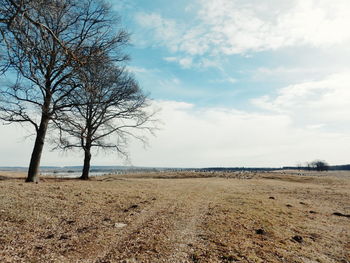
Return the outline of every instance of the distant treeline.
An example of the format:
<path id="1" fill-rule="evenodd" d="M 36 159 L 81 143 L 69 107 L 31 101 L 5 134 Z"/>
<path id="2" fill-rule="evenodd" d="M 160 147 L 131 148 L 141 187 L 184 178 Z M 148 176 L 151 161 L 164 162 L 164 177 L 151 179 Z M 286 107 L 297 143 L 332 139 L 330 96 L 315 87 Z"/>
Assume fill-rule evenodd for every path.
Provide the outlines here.
<path id="1" fill-rule="evenodd" d="M 206 172 L 234 172 L 243 171 L 252 172 L 265 171 L 290 170 L 315 170 L 310 166 L 286 166 L 277 168 L 269 167 L 268 168 L 264 167 L 218 167 L 196 168 L 178 168 L 156 167 L 143 167 L 121 166 L 91 166 L 91 172 L 106 172 L 110 173 L 117 172 L 115 173 L 124 172 L 167 172 L 171 171 L 176 172 L 183 171 Z M 63 167 L 47 166 L 42 166 L 41 168 L 42 172 L 47 172 L 60 173 L 62 172 L 73 173 L 81 170 L 81 166 L 67 166 Z M 350 163 L 345 165 L 339 165 L 327 166 L 328 170 L 350 170 Z M 0 167 L 0 170 L 6 171 L 26 171 L 28 167 Z"/>
<path id="2" fill-rule="evenodd" d="M 330 166 L 329 165 L 328 170 L 336 171 L 343 170 L 350 170 L 350 164 L 345 164 L 347 165 L 336 165 Z M 296 166 L 286 166 L 281 169 L 296 170 L 313 170 L 309 168 L 311 167 L 305 166 L 298 167 Z"/>
<path id="3" fill-rule="evenodd" d="M 207 168 L 203 168 L 193 169 L 194 170 L 206 172 L 209 171 L 209 172 L 211 171 L 216 172 L 214 171 L 223 172 L 227 172 L 246 171 L 254 172 L 259 171 L 270 171 L 279 170 L 282 168 L 269 168 L 245 167 L 211 167 Z"/>
<path id="4" fill-rule="evenodd" d="M 346 164 L 348 165 L 342 165 L 330 166 L 330 170 L 350 170 L 350 164 Z"/>

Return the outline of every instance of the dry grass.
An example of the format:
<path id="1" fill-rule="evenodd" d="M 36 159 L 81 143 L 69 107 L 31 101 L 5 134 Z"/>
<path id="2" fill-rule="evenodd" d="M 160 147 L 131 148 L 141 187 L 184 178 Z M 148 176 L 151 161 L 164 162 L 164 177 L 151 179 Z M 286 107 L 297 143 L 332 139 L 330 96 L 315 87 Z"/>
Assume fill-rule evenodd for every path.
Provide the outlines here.
<path id="1" fill-rule="evenodd" d="M 350 262 L 350 217 L 332 215 L 335 211 L 345 215 L 350 215 L 350 174 L 329 173 L 323 174 L 294 175 L 287 172 L 283 173 L 244 174 L 236 173 L 172 173 L 114 176 L 105 176 L 85 182 L 76 180 L 51 179 L 45 178 L 38 184 L 27 184 L 23 182 L 23 175 L 14 173 L 0 172 L 0 262 L 266 262 Z M 301 240 L 293 240 L 294 236 L 301 236 Z"/>

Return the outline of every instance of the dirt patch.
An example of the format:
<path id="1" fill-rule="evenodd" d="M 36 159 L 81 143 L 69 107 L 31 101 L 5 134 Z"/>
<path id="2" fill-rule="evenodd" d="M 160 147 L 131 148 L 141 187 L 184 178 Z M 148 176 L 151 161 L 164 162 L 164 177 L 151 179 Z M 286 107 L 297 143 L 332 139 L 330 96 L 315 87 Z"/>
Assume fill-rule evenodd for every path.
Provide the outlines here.
<path id="1" fill-rule="evenodd" d="M 21 175 L 8 175 L 1 173 L 7 180 L 0 180 L 0 262 L 262 262 L 349 262 L 350 231 L 349 220 L 346 216 L 350 214 L 350 177 L 323 176 L 300 182 L 298 175 L 288 175 L 288 180 L 262 178 L 268 174 L 256 174 L 252 177 L 232 175 L 186 178 L 186 174 L 181 174 L 182 178 L 153 179 L 146 176 L 134 179 L 129 175 L 124 177 L 114 176 L 96 178 L 90 181 L 85 181 L 43 178 L 39 184 L 25 184 Z"/>

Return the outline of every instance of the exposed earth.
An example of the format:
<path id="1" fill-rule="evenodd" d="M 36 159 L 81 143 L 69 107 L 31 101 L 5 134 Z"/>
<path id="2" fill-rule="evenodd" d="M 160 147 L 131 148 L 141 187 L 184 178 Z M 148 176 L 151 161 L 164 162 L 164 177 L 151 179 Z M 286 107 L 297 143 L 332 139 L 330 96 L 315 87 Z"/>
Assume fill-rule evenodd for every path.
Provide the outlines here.
<path id="1" fill-rule="evenodd" d="M 89 181 L 43 177 L 39 184 L 24 183 L 24 174 L 0 171 L 0 262 L 185 262 L 331 262 L 350 263 L 350 172 L 298 173 L 286 171 L 269 173 L 198 173 L 184 172 L 123 175 L 96 177 Z"/>

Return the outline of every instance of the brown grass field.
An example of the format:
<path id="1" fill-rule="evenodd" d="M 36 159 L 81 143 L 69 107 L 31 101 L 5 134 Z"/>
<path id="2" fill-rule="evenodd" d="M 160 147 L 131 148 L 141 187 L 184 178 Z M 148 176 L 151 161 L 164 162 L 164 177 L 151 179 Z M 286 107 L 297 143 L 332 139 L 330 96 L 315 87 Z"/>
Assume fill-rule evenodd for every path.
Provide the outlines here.
<path id="1" fill-rule="evenodd" d="M 331 262 L 350 263 L 350 173 L 343 172 L 314 173 L 299 175 L 287 171 L 268 173 L 193 173 L 188 172 L 123 175 L 98 177 L 88 181 L 44 177 L 39 184 L 24 183 L 23 174 L 0 171 L 0 262 L 185 262 L 305 262 L 310 263 L 319 262 L 326 263 Z"/>

